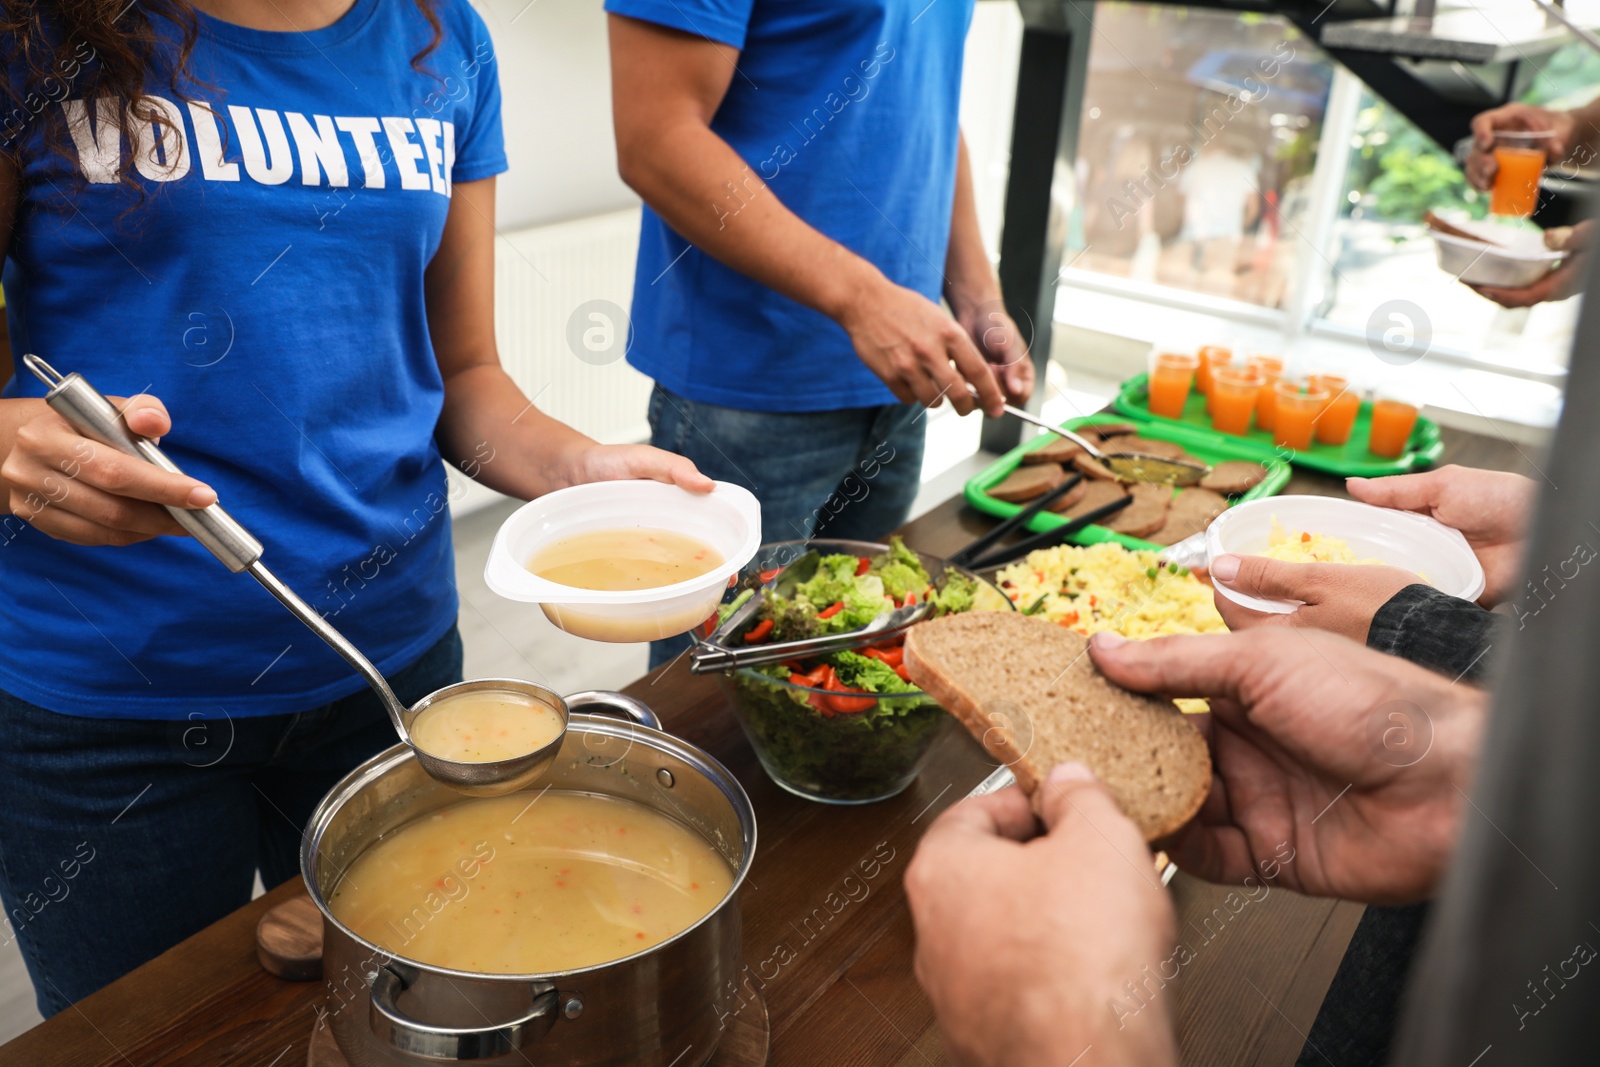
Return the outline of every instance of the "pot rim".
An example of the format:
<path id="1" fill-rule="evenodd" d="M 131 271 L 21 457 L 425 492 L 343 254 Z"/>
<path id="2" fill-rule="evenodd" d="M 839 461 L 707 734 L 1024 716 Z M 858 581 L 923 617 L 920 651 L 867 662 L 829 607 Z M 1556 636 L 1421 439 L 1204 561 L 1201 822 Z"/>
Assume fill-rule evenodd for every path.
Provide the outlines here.
<path id="1" fill-rule="evenodd" d="M 403 742 L 368 759 L 335 784 L 316 806 L 301 837 L 301 875 L 309 895 L 325 921 L 375 956 L 443 977 L 499 981 L 536 982 L 588 974 L 648 957 L 689 936 L 735 900 L 753 862 L 758 838 L 753 806 L 739 781 L 713 756 L 675 736 L 628 721 L 573 712 L 570 716 L 568 733 L 598 733 L 641 743 L 679 758 L 706 777 L 729 800 L 739 820 L 744 855 L 725 895 L 698 920 L 668 939 L 637 952 L 584 967 L 548 972 L 514 973 L 468 971 L 433 965 L 387 950 L 355 933 L 334 915 L 311 876 L 313 865 L 320 860 L 317 850 L 331 820 L 351 798 L 408 759 L 415 761 L 415 752 Z M 462 793 L 462 800 L 474 799 Z"/>

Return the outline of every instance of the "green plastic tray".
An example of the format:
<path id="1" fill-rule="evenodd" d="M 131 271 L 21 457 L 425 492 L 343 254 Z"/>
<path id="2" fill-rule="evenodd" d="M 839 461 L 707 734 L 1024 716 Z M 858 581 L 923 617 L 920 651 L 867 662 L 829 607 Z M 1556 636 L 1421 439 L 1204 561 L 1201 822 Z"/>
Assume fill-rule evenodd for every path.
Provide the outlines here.
<path id="1" fill-rule="evenodd" d="M 1263 462 L 1270 458 L 1283 459 L 1300 466 L 1339 476 L 1377 477 L 1408 472 L 1435 462 L 1444 448 L 1436 422 L 1419 416 L 1406 450 L 1397 458 L 1378 457 L 1366 450 L 1370 430 L 1371 402 L 1363 399 L 1346 445 L 1336 446 L 1314 442 L 1307 450 L 1294 450 L 1275 444 L 1270 433 L 1252 428 L 1244 437 L 1214 431 L 1204 409 L 1205 397 L 1192 390 L 1180 420 L 1152 414 L 1148 408 L 1147 375 L 1141 374 L 1124 381 L 1113 406 L 1119 412 L 1147 424 L 1172 430 L 1169 439 L 1202 456 L 1201 448 L 1219 442 L 1247 450 L 1229 458 L 1248 458 Z"/>
<path id="2" fill-rule="evenodd" d="M 1245 493 L 1231 499 L 1232 504 L 1277 494 L 1288 481 L 1292 470 L 1284 460 L 1273 454 L 1263 457 L 1245 442 L 1219 435 L 1207 435 L 1207 440 L 1193 441 L 1181 434 L 1185 428 L 1143 418 L 1124 418 L 1107 412 L 1068 420 L 1061 424 L 1070 429 L 1097 424 L 1133 422 L 1138 424 L 1140 435 L 1179 444 L 1192 454 L 1212 464 L 1228 460 L 1247 460 L 1261 463 L 1268 469 L 1266 478 Z M 1041 431 L 1036 437 L 1010 451 L 966 483 L 963 497 L 976 509 L 992 516 L 1008 519 L 1028 506 L 997 500 L 988 495 L 988 489 L 998 484 L 1018 467 L 1024 454 L 1055 438 Z M 1116 532 L 1099 525 L 1089 525 L 1067 539 L 1080 546 L 1112 541 L 1130 549 L 1159 551 L 1166 546 Z M 1035 532 L 1045 532 L 1071 521 L 1050 511 L 1043 511 L 1028 521 L 1026 528 Z"/>

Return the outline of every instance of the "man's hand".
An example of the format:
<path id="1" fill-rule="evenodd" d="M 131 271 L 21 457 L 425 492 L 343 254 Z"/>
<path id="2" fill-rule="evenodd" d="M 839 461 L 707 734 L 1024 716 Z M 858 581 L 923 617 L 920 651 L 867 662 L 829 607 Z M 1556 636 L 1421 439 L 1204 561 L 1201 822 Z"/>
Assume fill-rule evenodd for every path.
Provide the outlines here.
<path id="1" fill-rule="evenodd" d="M 1375 903 L 1411 902 L 1430 896 L 1453 850 L 1487 711 L 1485 695 L 1426 670 L 1322 631 L 1261 628 L 1237 634 L 1169 637 L 1130 642 L 1106 632 L 1091 641 L 1091 656 L 1108 679 L 1135 691 L 1209 699 L 1214 776 L 1212 791 L 1196 820 L 1180 833 L 1168 850 L 1177 864 L 1210 881 L 1236 883 L 1270 863 L 1284 886 L 1311 894 Z"/>
<path id="2" fill-rule="evenodd" d="M 1400 568 L 1384 566 L 1285 562 L 1262 556 L 1223 555 L 1214 560 L 1209 572 L 1214 581 L 1243 593 L 1266 599 L 1300 601 L 1302 606 L 1287 615 L 1258 612 L 1239 605 L 1218 592 L 1214 594 L 1215 605 L 1231 632 L 1259 626 L 1305 627 L 1326 630 L 1365 644 L 1372 619 L 1380 608 L 1405 587 L 1423 582 L 1419 576 Z"/>
<path id="3" fill-rule="evenodd" d="M 1007 401 L 1018 406 L 1025 404 L 1031 396 L 1035 382 L 1035 371 L 1028 349 L 1013 319 L 1006 313 L 1002 302 L 997 298 L 969 308 L 955 307 L 956 319 L 993 370 Z"/>
<path id="4" fill-rule="evenodd" d="M 578 450 L 566 466 L 559 481 L 563 486 L 602 481 L 634 479 L 652 480 L 675 485 L 694 492 L 709 492 L 716 486 L 713 480 L 699 471 L 691 459 L 647 445 L 601 445 L 590 442 Z"/>
<path id="5" fill-rule="evenodd" d="M 1511 288 L 1483 285 L 1469 285 L 1479 294 L 1507 308 L 1529 307 L 1539 303 L 1567 298 L 1581 292 L 1586 276 L 1587 253 L 1594 238 L 1595 220 L 1586 219 L 1570 228 L 1562 244 L 1555 247 L 1570 254 L 1557 267 L 1530 285 L 1520 288 Z M 1545 236 L 1548 245 L 1553 234 L 1561 233 L 1561 230 L 1550 230 Z"/>
<path id="6" fill-rule="evenodd" d="M 82 436 L 66 419 L 37 400 L 10 400 L 4 405 L 29 405 L 14 432 L 12 447 L 0 465 L 0 475 L 9 489 L 9 510 L 51 537 L 85 546 L 126 545 L 164 535 L 184 535 L 184 531 L 161 505 L 197 510 L 217 501 L 215 490 L 190 476 L 171 473 Z M 131 398 L 110 398 L 134 433 L 157 439 L 171 431 L 171 420 L 160 399 L 140 394 Z"/>
<path id="7" fill-rule="evenodd" d="M 1462 532 L 1485 571 L 1486 589 L 1478 603 L 1490 609 L 1507 599 L 1519 578 L 1526 528 L 1536 501 L 1536 484 L 1530 479 L 1515 474 L 1451 465 L 1425 472 L 1374 479 L 1347 478 L 1347 490 L 1355 499 L 1374 505 L 1421 513 Z"/>
<path id="8" fill-rule="evenodd" d="M 915 974 L 934 1005 L 949 1052 L 958 1063 L 972 1067 L 1040 1067 L 1071 1063 L 1092 1045 L 1091 1063 L 1154 1067 L 1178 1063 L 1164 1003 L 1119 1020 L 1110 1003 L 1146 966 L 1170 953 L 1175 935 L 1173 910 L 1139 832 L 1081 764 L 1059 766 L 1045 782 L 1042 808 L 1049 834 L 1041 836 L 1027 797 L 1015 787 L 957 803 L 929 827 L 906 873 L 906 890 L 917 932 Z"/>
<path id="9" fill-rule="evenodd" d="M 1549 109 L 1522 103 L 1511 103 L 1480 113 L 1471 122 L 1473 141 L 1472 150 L 1463 168 L 1469 183 L 1479 190 L 1489 190 L 1498 168 L 1493 155 L 1494 135 L 1496 131 L 1554 131 L 1547 150 L 1547 159 L 1552 164 L 1565 160 L 1577 146 L 1574 137 L 1576 123 L 1571 112 Z"/>
<path id="10" fill-rule="evenodd" d="M 931 299 L 879 276 L 874 283 L 861 287 L 836 319 L 849 335 L 860 360 L 881 379 L 901 402 L 936 407 L 947 397 L 959 415 L 967 415 L 977 406 L 992 416 L 1000 416 L 1005 400 L 988 362 L 959 323 Z M 978 393 L 975 401 L 968 385 Z"/>

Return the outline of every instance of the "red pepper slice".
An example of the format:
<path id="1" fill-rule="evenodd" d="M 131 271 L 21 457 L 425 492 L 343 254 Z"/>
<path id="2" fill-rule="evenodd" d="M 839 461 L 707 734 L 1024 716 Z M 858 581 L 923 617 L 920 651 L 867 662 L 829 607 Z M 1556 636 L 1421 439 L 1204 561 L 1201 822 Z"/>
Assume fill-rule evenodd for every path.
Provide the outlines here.
<path id="1" fill-rule="evenodd" d="M 880 659 L 891 667 L 898 667 L 903 661 L 904 652 L 903 647 L 877 652 L 876 658 Z"/>
<path id="2" fill-rule="evenodd" d="M 918 601 L 916 591 L 908 591 L 903 602 L 904 605 L 915 605 Z"/>
<path id="3" fill-rule="evenodd" d="M 829 619 L 843 610 L 844 606 L 843 601 L 838 601 L 819 612 L 817 617 L 820 619 Z"/>
<path id="4" fill-rule="evenodd" d="M 865 557 L 859 557 L 856 572 L 857 577 L 864 575 L 869 571 L 871 564 L 870 558 Z"/>
<path id="5" fill-rule="evenodd" d="M 743 636 L 744 643 L 753 644 L 766 640 L 772 631 L 774 624 L 771 618 L 762 620 L 748 630 Z"/>
<path id="6" fill-rule="evenodd" d="M 907 669 L 903 663 L 894 665 L 894 672 L 903 680 L 909 682 L 911 681 L 908 674 Z"/>
<path id="7" fill-rule="evenodd" d="M 780 573 L 783 568 L 772 568 L 758 572 L 758 576 L 763 584 L 770 581 Z"/>

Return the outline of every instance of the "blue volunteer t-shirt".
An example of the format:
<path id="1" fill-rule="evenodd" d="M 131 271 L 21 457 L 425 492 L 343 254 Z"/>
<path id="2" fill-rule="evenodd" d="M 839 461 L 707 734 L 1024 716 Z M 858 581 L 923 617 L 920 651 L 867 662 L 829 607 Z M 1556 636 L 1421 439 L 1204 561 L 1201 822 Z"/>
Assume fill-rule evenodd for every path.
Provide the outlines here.
<path id="1" fill-rule="evenodd" d="M 876 265 L 891 280 L 938 301 L 949 237 L 959 133 L 958 110 L 964 46 L 974 0 L 608 0 L 607 11 L 695 34 L 742 50 L 730 86 L 711 124 L 780 200 L 808 224 Z M 696 401 L 755 411 L 807 411 L 895 403 L 895 397 L 857 358 L 848 336 L 837 324 L 693 248 L 646 206 L 634 285 L 632 364 L 671 391 Z M 730 175 L 726 196 L 706 209 L 731 226 L 751 192 L 740 175 Z"/>
<path id="2" fill-rule="evenodd" d="M 129 144 L 101 119 L 120 104 L 73 95 L 52 102 L 64 152 L 48 146 L 42 114 L 22 131 L 21 205 L 3 277 L 13 352 L 35 352 L 64 372 L 79 371 L 105 394 L 153 393 L 168 406 L 175 427 L 160 445 L 179 466 L 217 489 L 222 504 L 264 543 L 263 561 L 389 673 L 406 666 L 445 634 L 457 615 L 446 481 L 433 435 L 444 395 L 424 308 L 423 273 L 438 246 L 454 186 L 505 170 L 497 73 L 488 30 L 464 0 L 434 0 L 444 38 L 416 71 L 409 60 L 430 41 L 431 28 L 413 0 L 359 0 L 335 25 L 307 33 L 258 32 L 201 15 L 185 99 L 175 98 L 165 71 L 152 71 L 148 89 L 167 121 L 136 130 L 139 195 L 114 177 Z M 9 515 L 0 526 L 0 688 L 54 711 L 84 716 L 157 719 L 297 712 L 358 691 L 366 683 L 245 574 L 232 574 L 191 538 L 163 537 L 127 547 L 83 547 L 55 540 Z M 43 387 L 26 370 L 5 387 L 6 397 L 43 395 Z M 157 32 L 171 45 L 178 30 L 156 17 Z"/>

